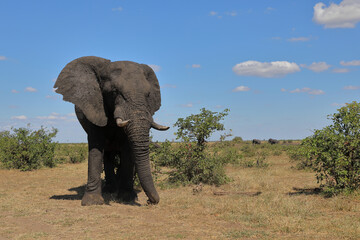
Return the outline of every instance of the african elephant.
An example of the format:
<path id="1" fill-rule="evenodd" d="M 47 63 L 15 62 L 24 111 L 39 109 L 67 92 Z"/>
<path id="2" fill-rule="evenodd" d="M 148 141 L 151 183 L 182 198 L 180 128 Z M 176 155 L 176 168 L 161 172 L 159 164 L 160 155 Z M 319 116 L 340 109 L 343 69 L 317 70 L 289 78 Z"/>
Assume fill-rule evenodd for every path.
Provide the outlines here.
<path id="1" fill-rule="evenodd" d="M 253 139 L 252 142 L 253 145 L 261 144 L 261 140 L 257 139 Z"/>
<path id="2" fill-rule="evenodd" d="M 89 205 L 103 204 L 104 200 L 102 196 L 101 175 L 104 162 L 105 178 L 105 188 L 109 191 L 117 189 L 119 198 L 125 201 L 133 201 L 137 196 L 133 188 L 134 175 L 136 170 L 143 189 L 152 204 L 157 204 L 160 199 L 153 182 L 149 159 L 149 129 L 166 130 L 170 127 L 162 126 L 154 122 L 152 116 L 161 107 L 161 100 L 159 82 L 154 72 L 148 65 L 127 61 L 112 61 L 98 57 L 90 56 L 76 59 L 67 64 L 60 73 L 54 86 L 56 92 L 63 95 L 63 100 L 71 102 L 75 105 L 75 113 L 80 123 L 87 134 L 89 155 L 88 160 L 88 178 L 85 193 L 81 201 L 82 206 Z M 114 162 L 117 155 L 120 159 L 120 165 L 115 175 L 114 169 Z"/>
<path id="3" fill-rule="evenodd" d="M 279 143 L 279 141 L 275 139 L 270 138 L 268 141 L 271 145 Z"/>

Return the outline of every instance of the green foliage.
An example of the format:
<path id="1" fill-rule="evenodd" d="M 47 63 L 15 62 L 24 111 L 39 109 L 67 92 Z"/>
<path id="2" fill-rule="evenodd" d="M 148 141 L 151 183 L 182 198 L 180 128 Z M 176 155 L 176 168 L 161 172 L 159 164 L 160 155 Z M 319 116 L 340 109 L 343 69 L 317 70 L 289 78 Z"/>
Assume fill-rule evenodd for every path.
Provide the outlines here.
<path id="1" fill-rule="evenodd" d="M 202 147 L 194 143 L 185 142 L 187 143 L 181 143 L 174 155 L 172 166 L 177 170 L 171 171 L 169 178 L 170 182 L 175 183 L 185 184 L 190 183 L 197 184 L 201 182 L 208 184 L 221 185 L 228 182 L 229 178 L 226 176 L 222 161 L 221 161 L 213 155 L 210 154 L 204 151 L 203 147 Z"/>
<path id="2" fill-rule="evenodd" d="M 244 144 L 241 148 L 242 153 L 243 151 L 244 157 L 254 157 L 255 155 L 255 146 L 252 146 L 248 144 L 245 145 Z"/>
<path id="3" fill-rule="evenodd" d="M 256 167 L 261 168 L 265 168 L 269 166 L 269 165 L 266 161 L 266 157 L 268 156 L 267 152 L 263 151 L 260 151 L 256 153 L 256 158 L 255 156 L 256 162 Z"/>
<path id="4" fill-rule="evenodd" d="M 150 145 L 150 161 L 152 161 L 156 163 L 156 165 L 163 166 L 170 166 L 174 165 L 173 160 L 174 159 L 173 154 L 174 149 L 173 148 L 170 141 L 166 140 L 165 142 L 161 143 L 155 143 L 151 142 Z"/>
<path id="5" fill-rule="evenodd" d="M 232 139 L 233 142 L 238 142 L 236 143 L 241 142 L 244 140 L 240 137 L 238 136 L 237 136 Z"/>
<path id="6" fill-rule="evenodd" d="M 328 116 L 334 123 L 320 130 L 315 130 L 313 135 L 303 140 L 301 144 L 303 148 L 303 152 L 307 160 L 311 162 L 311 166 L 317 173 L 317 178 L 327 193 L 331 195 L 343 191 L 352 191 L 359 188 L 360 184 L 360 103 L 353 102 L 337 110 L 339 112 Z"/>
<path id="7" fill-rule="evenodd" d="M 80 163 L 86 161 L 88 157 L 88 145 L 85 143 L 75 143 L 77 144 L 71 143 L 73 144 L 58 144 L 58 145 L 55 150 L 55 156 L 58 162 L 63 163 Z"/>
<path id="8" fill-rule="evenodd" d="M 83 162 L 87 159 L 86 154 L 87 156 L 87 150 L 83 148 L 79 148 L 78 151 L 71 151 L 69 154 L 69 162 L 72 163 L 79 163 Z"/>
<path id="9" fill-rule="evenodd" d="M 224 111 L 219 113 L 210 111 L 202 108 L 200 113 L 191 115 L 185 118 L 179 118 L 173 126 L 178 127 L 177 135 L 177 139 L 181 139 L 186 142 L 197 141 L 198 146 L 204 146 L 206 139 L 210 137 L 213 132 L 217 131 L 221 131 L 225 130 L 224 125 L 220 121 L 224 119 L 224 117 L 228 115 L 229 109 L 225 109 Z"/>
<path id="10" fill-rule="evenodd" d="M 155 150 L 156 158 L 156 162 L 163 166 L 167 166 L 175 169 L 169 173 L 169 182 L 180 184 L 186 184 L 190 183 L 197 184 L 201 182 L 208 184 L 220 185 L 225 183 L 229 180 L 226 175 L 224 169 L 224 163 L 218 158 L 217 154 L 206 151 L 207 147 L 205 144 L 207 138 L 209 138 L 213 132 L 225 130 L 224 125 L 220 121 L 224 119 L 224 117 L 228 115 L 229 110 L 227 109 L 220 113 L 212 112 L 203 108 L 202 108 L 200 113 L 185 118 L 179 118 L 174 126 L 178 127 L 177 135 L 177 139 L 182 139 L 181 143 L 177 144 L 177 147 L 173 147 L 170 142 L 167 141 Z M 223 139 L 230 134 L 222 136 Z"/>
<path id="11" fill-rule="evenodd" d="M 7 131 L 0 133 L 0 159 L 3 166 L 9 169 L 13 168 L 22 170 L 24 171 L 38 169 L 44 166 L 49 167 L 53 167 L 56 165 L 56 161 L 54 157 L 54 153 L 57 143 L 51 141 L 57 134 L 58 130 L 54 128 L 50 132 L 42 127 L 38 130 L 30 130 L 29 126 L 26 128 L 18 128 L 12 129 L 13 133 Z"/>
<path id="12" fill-rule="evenodd" d="M 240 164 L 244 157 L 241 153 L 239 153 L 238 149 L 234 147 L 229 147 L 231 146 L 224 148 L 218 148 L 214 150 L 215 152 L 224 164 L 231 164 L 236 165 Z M 222 147 L 221 145 L 220 147 Z"/>

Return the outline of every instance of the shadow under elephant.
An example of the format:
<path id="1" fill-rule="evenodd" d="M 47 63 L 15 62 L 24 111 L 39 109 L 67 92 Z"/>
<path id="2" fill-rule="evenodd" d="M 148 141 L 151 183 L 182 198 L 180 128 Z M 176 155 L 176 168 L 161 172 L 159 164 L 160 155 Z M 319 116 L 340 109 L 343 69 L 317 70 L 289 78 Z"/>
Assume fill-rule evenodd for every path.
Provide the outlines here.
<path id="1" fill-rule="evenodd" d="M 75 192 L 73 194 L 55 195 L 52 196 L 48 199 L 57 200 L 72 200 L 70 201 L 77 200 L 82 200 L 82 198 L 85 193 L 86 188 L 86 184 L 79 186 L 68 189 L 68 191 L 73 192 Z M 114 193 L 103 193 L 103 195 L 104 201 L 106 205 L 111 205 L 110 202 L 114 202 L 123 204 L 128 205 L 137 206 L 141 206 L 141 204 L 135 201 L 126 202 L 122 201 L 116 198 L 116 194 Z M 134 190 L 137 194 L 142 191 L 138 190 Z M 103 183 L 104 185 L 104 180 Z"/>

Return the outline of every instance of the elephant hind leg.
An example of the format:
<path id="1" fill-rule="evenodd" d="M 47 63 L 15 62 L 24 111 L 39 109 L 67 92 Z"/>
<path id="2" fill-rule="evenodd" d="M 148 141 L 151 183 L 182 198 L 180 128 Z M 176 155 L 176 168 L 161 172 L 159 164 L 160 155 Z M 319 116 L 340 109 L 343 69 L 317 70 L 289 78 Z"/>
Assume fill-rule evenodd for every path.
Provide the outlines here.
<path id="1" fill-rule="evenodd" d="M 117 178 L 115 174 L 115 169 L 116 165 L 115 162 L 116 152 L 112 151 L 105 151 L 104 156 L 104 162 L 105 180 L 105 184 L 102 189 L 103 192 L 106 193 L 113 193 L 117 191 L 118 189 L 118 185 Z"/>
<path id="2" fill-rule="evenodd" d="M 137 194 L 134 190 L 133 186 L 134 182 L 134 170 L 135 168 L 133 159 L 129 150 L 129 148 L 125 148 L 121 150 L 120 160 L 120 164 L 119 168 L 117 172 L 119 183 L 118 199 L 123 202 L 132 202 L 136 200 L 137 200 Z"/>

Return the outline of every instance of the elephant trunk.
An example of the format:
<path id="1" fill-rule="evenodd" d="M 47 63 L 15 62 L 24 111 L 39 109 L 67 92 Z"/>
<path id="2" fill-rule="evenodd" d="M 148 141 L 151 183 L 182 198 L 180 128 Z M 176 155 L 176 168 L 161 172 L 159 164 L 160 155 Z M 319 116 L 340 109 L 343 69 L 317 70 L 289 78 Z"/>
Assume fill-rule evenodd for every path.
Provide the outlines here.
<path id="1" fill-rule="evenodd" d="M 134 156 L 135 166 L 141 185 L 144 191 L 148 197 L 150 202 L 153 204 L 157 204 L 160 199 L 155 187 L 152 176 L 151 171 L 149 156 L 149 128 L 144 129 L 144 125 L 132 123 L 131 121 L 127 129 L 128 129 L 128 133 L 129 139 L 133 152 Z M 139 128 L 134 126 L 143 126 Z"/>

